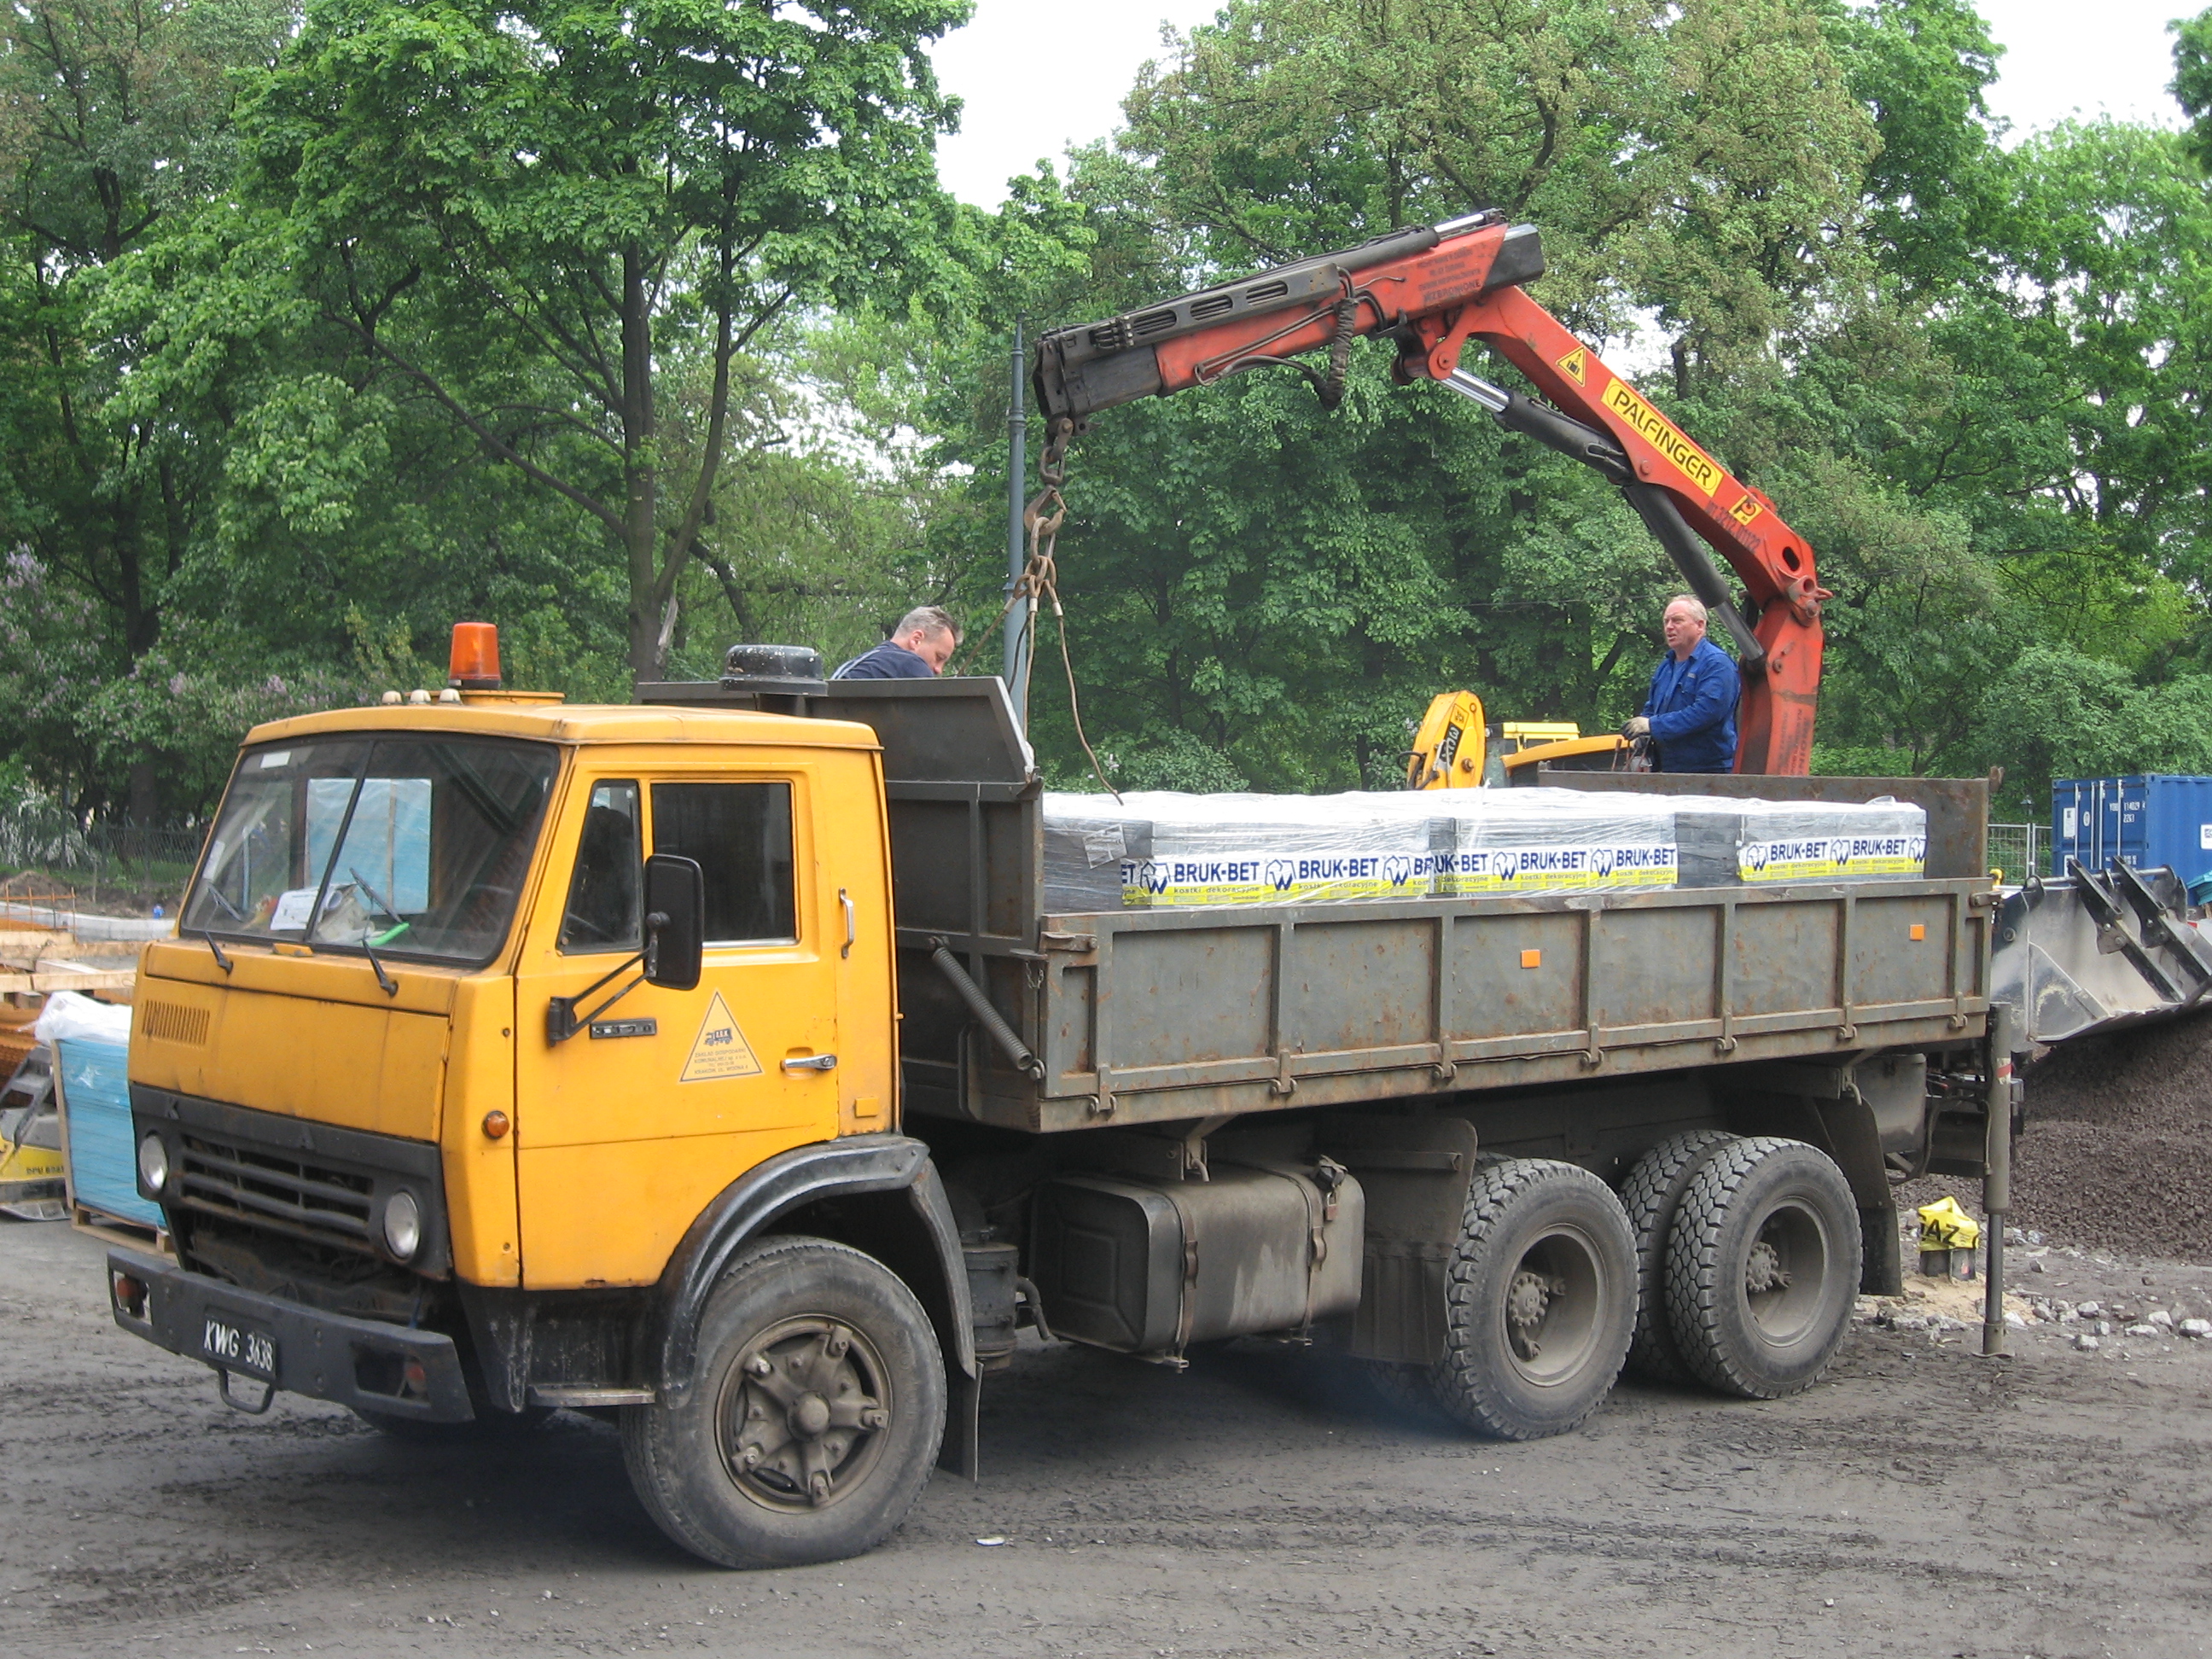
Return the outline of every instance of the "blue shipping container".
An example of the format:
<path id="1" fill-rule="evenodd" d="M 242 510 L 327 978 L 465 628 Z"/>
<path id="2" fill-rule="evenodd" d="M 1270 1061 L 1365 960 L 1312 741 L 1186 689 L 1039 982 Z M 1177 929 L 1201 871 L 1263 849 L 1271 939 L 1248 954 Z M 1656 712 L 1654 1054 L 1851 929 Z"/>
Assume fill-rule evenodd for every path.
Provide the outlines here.
<path id="1" fill-rule="evenodd" d="M 2142 868 L 2168 866 L 2186 884 L 2212 871 L 2212 777 L 2174 775 L 2142 775 L 2113 778 L 2057 781 L 2053 785 L 2051 874 L 2063 875 L 2069 855 L 2089 870 L 2100 870 L 2115 860 Z"/>

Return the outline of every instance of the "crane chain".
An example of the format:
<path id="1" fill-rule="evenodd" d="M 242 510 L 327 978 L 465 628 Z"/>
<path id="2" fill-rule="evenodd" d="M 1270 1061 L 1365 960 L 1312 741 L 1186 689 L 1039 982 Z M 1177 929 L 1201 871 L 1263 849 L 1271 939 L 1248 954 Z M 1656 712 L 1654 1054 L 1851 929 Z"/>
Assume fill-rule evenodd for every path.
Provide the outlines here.
<path id="1" fill-rule="evenodd" d="M 997 620 L 969 641 L 969 650 L 1006 623 L 1019 606 L 1024 612 L 1016 637 L 1029 643 L 1022 657 L 1022 706 L 1025 733 L 1038 612 L 1043 601 L 1050 600 L 1069 694 L 1071 714 L 1076 736 L 1101 787 L 1120 803 L 1120 793 L 1109 781 L 1085 732 L 1066 628 L 1065 611 L 1056 585 L 1055 540 L 1068 511 L 1060 487 L 1065 483 L 1067 447 L 1075 432 L 1073 421 L 1063 416 L 1053 422 L 1038 468 L 1042 488 L 1024 508 L 1023 521 L 1029 540 L 1029 556 Z"/>

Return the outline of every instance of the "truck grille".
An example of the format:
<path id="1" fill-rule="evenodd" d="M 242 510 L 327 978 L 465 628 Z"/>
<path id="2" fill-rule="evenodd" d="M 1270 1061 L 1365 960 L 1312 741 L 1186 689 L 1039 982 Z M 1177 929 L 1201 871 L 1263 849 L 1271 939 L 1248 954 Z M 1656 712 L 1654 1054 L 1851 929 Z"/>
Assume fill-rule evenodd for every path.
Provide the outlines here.
<path id="1" fill-rule="evenodd" d="M 373 1254 L 370 1224 L 374 1182 L 370 1176 L 321 1165 L 291 1154 L 215 1139 L 202 1133 L 185 1135 L 179 1188 L 183 1201 L 191 1207 Z"/>

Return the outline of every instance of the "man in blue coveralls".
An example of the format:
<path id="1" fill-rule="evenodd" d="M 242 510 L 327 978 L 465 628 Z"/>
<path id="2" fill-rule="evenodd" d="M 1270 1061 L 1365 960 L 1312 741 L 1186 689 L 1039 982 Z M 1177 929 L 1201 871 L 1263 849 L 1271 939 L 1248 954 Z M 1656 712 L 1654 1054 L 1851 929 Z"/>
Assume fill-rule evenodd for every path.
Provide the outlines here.
<path id="1" fill-rule="evenodd" d="M 1706 638 L 1707 608 L 1694 597 L 1683 594 L 1668 602 L 1662 625 L 1668 652 L 1654 672 L 1643 712 L 1623 727 L 1623 734 L 1632 738 L 1649 735 L 1656 745 L 1656 769 L 1670 773 L 1724 773 L 1732 770 L 1738 743 L 1734 717 L 1741 682 L 1735 662 Z"/>
<path id="2" fill-rule="evenodd" d="M 941 674 L 960 642 L 960 629 L 950 614 L 938 606 L 921 606 L 907 613 L 887 641 L 839 667 L 832 678 L 840 680 L 879 678 L 932 678 Z"/>

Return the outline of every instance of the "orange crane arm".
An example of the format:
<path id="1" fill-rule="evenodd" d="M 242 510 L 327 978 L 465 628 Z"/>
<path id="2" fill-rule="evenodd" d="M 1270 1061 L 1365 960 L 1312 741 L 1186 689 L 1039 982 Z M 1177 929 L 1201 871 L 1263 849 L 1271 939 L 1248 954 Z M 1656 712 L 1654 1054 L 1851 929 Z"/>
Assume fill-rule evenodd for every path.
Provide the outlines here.
<path id="1" fill-rule="evenodd" d="M 1308 374 L 1328 407 L 1340 396 L 1351 341 L 1360 335 L 1383 334 L 1398 344 L 1397 379 L 1431 379 L 1481 404 L 1499 422 L 1594 467 L 1614 480 L 1737 647 L 1745 684 L 1739 716 L 1738 773 L 1803 775 L 1808 771 L 1822 651 L 1821 601 L 1812 550 L 1759 491 L 1740 482 L 1522 290 L 1544 268 L 1537 231 L 1483 213 L 1441 225 L 1402 230 L 1344 252 L 1298 261 L 1095 325 L 1055 330 L 1039 339 L 1032 373 L 1037 407 L 1048 426 L 1043 475 L 1055 483 L 1066 445 L 1096 412 L 1149 395 L 1170 395 L 1250 368 L 1288 364 Z M 1471 339 L 1488 344 L 1519 370 L 1547 401 L 1530 399 L 1481 380 L 1459 367 L 1462 350 Z M 1735 605 L 1706 548 L 1723 556 L 1744 585 L 1751 617 Z M 1294 360 L 1324 348 L 1330 355 L 1325 372 Z"/>

